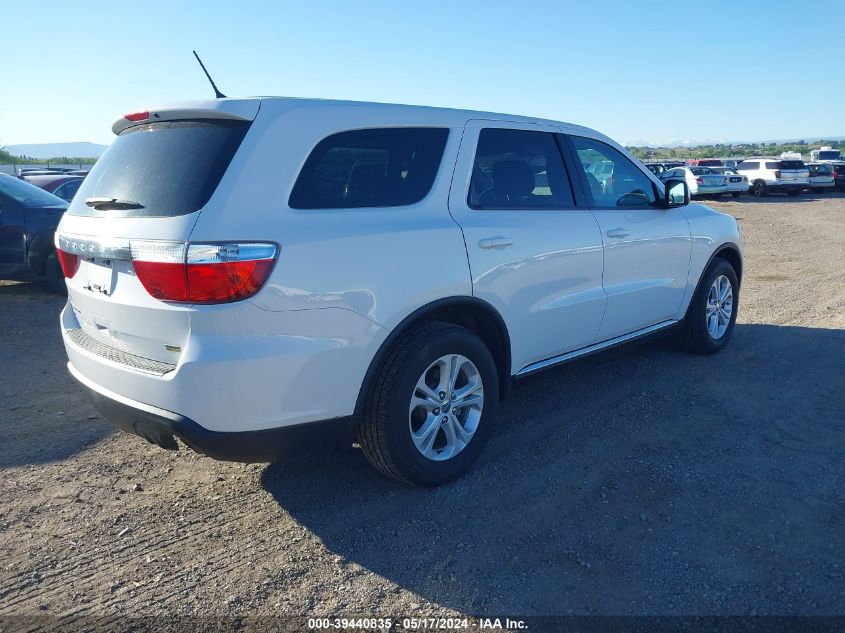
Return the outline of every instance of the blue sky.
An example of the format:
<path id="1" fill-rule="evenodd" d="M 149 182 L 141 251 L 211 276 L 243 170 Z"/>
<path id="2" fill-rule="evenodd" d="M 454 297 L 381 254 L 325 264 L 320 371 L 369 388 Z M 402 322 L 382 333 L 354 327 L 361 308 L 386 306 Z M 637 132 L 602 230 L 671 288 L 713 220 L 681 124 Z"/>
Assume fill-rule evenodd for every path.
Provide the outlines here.
<path id="1" fill-rule="evenodd" d="M 832 16 L 830 3 L 796 0 L 672 2 L 598 0 L 574 2 L 463 1 L 439 2 L 330 2 L 149 0 L 128 2 L 90 0 L 83 2 L 6 2 L 2 9 L 3 52 L 0 106 L 0 144 L 78 141 L 111 142 L 110 124 L 120 114 L 150 105 L 207 97 L 213 95 L 190 51 L 196 47 L 223 92 L 231 96 L 282 95 L 396 102 L 488 110 L 546 117 L 591 126 L 621 141 L 700 139 L 755 140 L 844 135 L 842 106 L 845 101 L 842 29 Z"/>

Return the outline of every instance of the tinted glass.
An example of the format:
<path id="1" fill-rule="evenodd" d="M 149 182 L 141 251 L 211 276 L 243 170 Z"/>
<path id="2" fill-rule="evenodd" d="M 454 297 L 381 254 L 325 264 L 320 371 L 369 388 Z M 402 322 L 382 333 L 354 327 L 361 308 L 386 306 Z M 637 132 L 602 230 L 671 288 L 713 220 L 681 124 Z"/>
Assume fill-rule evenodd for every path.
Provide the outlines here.
<path id="1" fill-rule="evenodd" d="M 737 170 L 741 171 L 744 170 L 751 170 L 756 169 L 760 166 L 758 161 L 744 161 L 737 165 Z"/>
<path id="2" fill-rule="evenodd" d="M 840 159 L 841 155 L 840 150 L 827 150 L 821 151 L 821 150 L 817 152 L 817 160 L 836 160 Z"/>
<path id="3" fill-rule="evenodd" d="M 777 161 L 766 161 L 765 164 L 765 168 L 768 169 L 779 169 L 781 164 Z"/>
<path id="4" fill-rule="evenodd" d="M 571 138 L 580 164 L 583 168 L 593 205 L 601 207 L 636 206 L 648 206 L 654 203 L 656 199 L 651 180 L 627 158 L 617 150 L 602 142 L 582 137 L 572 136 Z"/>
<path id="5" fill-rule="evenodd" d="M 469 207 L 480 209 L 518 209 L 565 208 L 574 206 L 571 189 L 556 140 L 552 133 L 518 130 L 488 128 L 480 131 L 468 200 Z"/>
<path id="6" fill-rule="evenodd" d="M 66 207 L 68 203 L 54 195 L 27 182 L 5 174 L 0 174 L 0 197 L 13 201 L 22 206 L 30 208 L 49 207 Z"/>
<path id="7" fill-rule="evenodd" d="M 713 174 L 715 173 L 711 169 L 703 167 L 694 167 L 689 170 L 696 176 L 702 175 Z"/>
<path id="8" fill-rule="evenodd" d="M 829 165 L 811 165 L 807 167 L 812 174 L 821 175 L 828 175 L 832 174 L 832 167 Z"/>
<path id="9" fill-rule="evenodd" d="M 323 139 L 310 154 L 294 186 L 289 203 L 291 207 L 300 209 L 386 207 L 410 205 L 422 200 L 430 191 L 440 164 L 448 135 L 447 128 L 379 128 L 342 132 Z"/>
<path id="10" fill-rule="evenodd" d="M 128 128 L 117 137 L 93 167 L 81 186 L 70 212 L 76 215 L 101 215 L 117 217 L 152 217 L 175 216 L 194 212 L 204 206 L 216 188 L 249 127 L 249 122 L 217 120 L 187 120 L 149 123 Z M 87 198 L 114 198 L 138 203 L 144 207 L 140 209 L 95 211 L 83 204 Z"/>
<path id="11" fill-rule="evenodd" d="M 74 180 L 66 183 L 57 188 L 54 192 L 54 195 L 56 195 L 64 200 L 70 201 L 74 196 L 80 187 L 83 181 L 81 180 Z"/>
<path id="12" fill-rule="evenodd" d="M 783 160 L 778 162 L 778 169 L 788 169 L 792 170 L 799 169 L 805 169 L 805 165 L 803 161 L 797 160 Z"/>

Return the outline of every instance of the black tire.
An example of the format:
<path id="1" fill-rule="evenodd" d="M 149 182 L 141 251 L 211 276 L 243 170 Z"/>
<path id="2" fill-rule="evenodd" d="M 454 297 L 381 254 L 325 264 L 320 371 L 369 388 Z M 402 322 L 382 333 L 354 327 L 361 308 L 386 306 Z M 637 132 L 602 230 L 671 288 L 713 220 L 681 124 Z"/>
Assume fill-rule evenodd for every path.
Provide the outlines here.
<path id="1" fill-rule="evenodd" d="M 760 180 L 756 180 L 752 185 L 752 194 L 756 197 L 763 197 L 767 195 L 767 187 L 764 181 Z"/>
<path id="2" fill-rule="evenodd" d="M 366 410 L 357 432 L 358 442 L 370 463 L 385 475 L 404 482 L 426 486 L 436 486 L 452 480 L 466 472 L 479 456 L 490 435 L 498 407 L 499 389 L 497 370 L 491 353 L 482 341 L 468 329 L 451 324 L 433 321 L 418 324 L 402 336 L 400 341 L 389 351 L 380 368 L 366 403 Z M 412 440 L 409 413 L 411 398 L 418 380 L 437 359 L 450 354 L 461 354 L 475 365 L 482 382 L 484 399 L 478 426 L 466 446 L 452 458 L 442 461 L 429 460 L 417 449 Z"/>
<path id="3" fill-rule="evenodd" d="M 55 250 L 53 250 L 46 260 L 45 265 L 45 276 L 52 290 L 57 293 L 63 295 L 67 293 L 67 289 L 64 276 Z"/>
<path id="4" fill-rule="evenodd" d="M 692 352 L 702 354 L 713 354 L 724 348 L 730 340 L 735 324 L 739 306 L 739 285 L 736 273 L 732 265 L 725 259 L 717 257 L 711 263 L 703 275 L 691 302 L 681 327 L 681 339 L 685 348 Z M 718 338 L 713 338 L 708 331 L 706 314 L 708 295 L 716 279 L 723 275 L 730 281 L 733 299 L 731 316 L 726 331 Z"/>

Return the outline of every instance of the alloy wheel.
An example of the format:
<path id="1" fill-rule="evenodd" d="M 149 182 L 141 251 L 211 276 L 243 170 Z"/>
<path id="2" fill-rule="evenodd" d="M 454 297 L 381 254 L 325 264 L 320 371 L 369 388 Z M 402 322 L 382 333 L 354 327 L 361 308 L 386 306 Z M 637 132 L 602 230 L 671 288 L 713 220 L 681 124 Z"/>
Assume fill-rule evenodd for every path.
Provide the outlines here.
<path id="1" fill-rule="evenodd" d="M 714 281 L 708 294 L 706 308 L 706 320 L 708 332 L 712 339 L 717 340 L 721 338 L 728 329 L 733 311 L 733 290 L 729 279 L 724 275 L 720 275 Z"/>
<path id="2" fill-rule="evenodd" d="M 409 428 L 414 445 L 425 458 L 435 461 L 445 461 L 460 453 L 470 442 L 478 427 L 483 412 L 484 394 L 481 375 L 474 363 L 462 355 L 450 354 L 439 358 L 429 365 L 418 380 L 411 398 L 409 410 Z"/>

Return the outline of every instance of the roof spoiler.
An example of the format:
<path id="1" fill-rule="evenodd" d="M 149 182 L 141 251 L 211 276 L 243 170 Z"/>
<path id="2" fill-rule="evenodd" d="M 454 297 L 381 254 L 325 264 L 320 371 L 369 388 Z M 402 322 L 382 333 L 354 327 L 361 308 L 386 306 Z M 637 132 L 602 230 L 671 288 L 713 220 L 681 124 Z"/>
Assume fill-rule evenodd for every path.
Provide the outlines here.
<path id="1" fill-rule="evenodd" d="M 253 121 L 257 115 L 260 105 L 260 99 L 217 99 L 212 101 L 203 101 L 189 102 L 145 109 L 127 114 L 121 117 L 114 122 L 111 129 L 116 136 L 129 127 L 159 121 L 167 121 L 191 119 L 221 119 Z"/>

